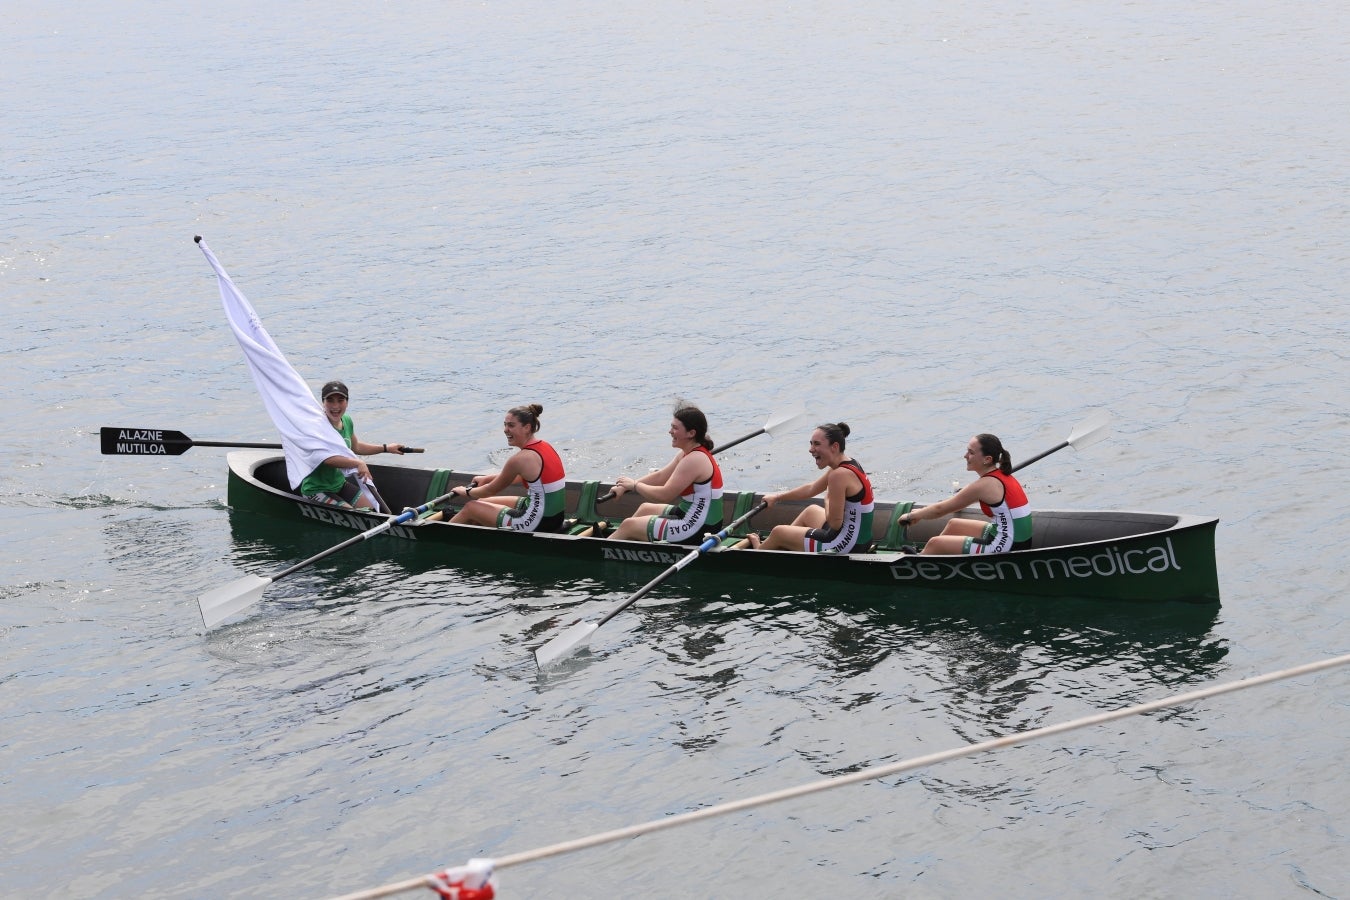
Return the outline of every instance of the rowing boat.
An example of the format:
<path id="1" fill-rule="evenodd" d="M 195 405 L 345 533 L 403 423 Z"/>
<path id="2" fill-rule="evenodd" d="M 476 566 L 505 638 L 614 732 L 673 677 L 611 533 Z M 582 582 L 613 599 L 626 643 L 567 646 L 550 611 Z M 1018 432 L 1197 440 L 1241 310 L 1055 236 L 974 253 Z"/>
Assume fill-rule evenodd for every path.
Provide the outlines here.
<path id="1" fill-rule="evenodd" d="M 990 556 L 919 555 L 912 549 L 941 531 L 946 519 L 923 520 L 905 532 L 898 524 L 900 514 L 923 504 L 877 501 L 874 516 L 875 550 L 861 554 L 812 554 L 736 548 L 738 534 L 707 555 L 699 570 L 706 573 L 729 572 L 758 577 L 826 582 L 903 592 L 944 590 L 1048 597 L 1216 603 L 1220 600 L 1214 542 L 1218 518 L 1135 511 L 1036 510 L 1032 548 Z M 616 523 L 634 511 L 639 501 L 630 495 L 597 503 L 609 486 L 600 482 L 568 481 L 565 504 L 577 533 L 533 534 L 415 519 L 387 529 L 393 537 L 470 552 L 503 552 L 572 559 L 603 567 L 624 564 L 671 566 L 689 552 L 687 547 L 596 538 L 586 530 L 598 519 Z M 229 452 L 227 500 L 231 508 L 318 526 L 364 531 L 389 520 L 388 515 L 334 508 L 306 500 L 287 488 L 284 458 L 274 452 L 253 450 Z M 470 480 L 475 473 L 373 464 L 369 466 L 384 499 L 395 512 L 419 506 Z M 820 501 L 779 502 L 753 519 L 753 528 L 764 534 L 774 525 L 790 522 L 805 505 Z M 754 505 L 758 494 L 729 492 L 724 494 L 725 522 Z M 976 510 L 964 510 L 957 515 L 984 521 Z"/>

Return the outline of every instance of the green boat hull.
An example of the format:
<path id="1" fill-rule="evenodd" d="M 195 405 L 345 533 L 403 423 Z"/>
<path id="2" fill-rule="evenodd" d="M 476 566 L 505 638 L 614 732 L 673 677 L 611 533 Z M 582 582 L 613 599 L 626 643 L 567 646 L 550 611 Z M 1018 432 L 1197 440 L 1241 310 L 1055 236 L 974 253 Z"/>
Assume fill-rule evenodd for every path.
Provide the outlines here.
<path id="1" fill-rule="evenodd" d="M 977 592 L 1032 597 L 1218 603 L 1219 591 L 1214 545 L 1218 519 L 1148 512 L 1036 510 L 1032 549 L 987 556 L 918 555 L 884 547 L 874 552 L 844 555 L 715 549 L 687 571 L 712 580 L 718 573 L 830 583 L 900 593 Z M 424 545 L 443 545 L 457 558 L 469 554 L 524 554 L 533 558 L 563 558 L 608 569 L 625 566 L 669 567 L 688 554 L 691 548 L 567 535 L 517 533 L 504 530 L 426 521 L 391 527 L 388 535 Z M 272 451 L 242 451 L 229 454 L 228 503 L 235 509 L 322 527 L 362 532 L 386 520 L 384 515 L 338 510 L 306 501 L 286 488 L 283 459 Z M 394 512 L 422 504 L 469 480 L 473 473 L 374 465 L 370 467 L 383 496 Z M 753 522 L 755 529 L 766 533 L 773 525 L 791 521 L 806 503 L 783 503 L 762 512 Z M 598 488 L 580 482 L 567 483 L 568 511 L 587 505 Z M 875 534 L 885 536 L 900 504 L 877 502 L 874 523 Z M 636 503 L 630 496 L 596 507 L 612 522 L 632 513 Z M 944 519 L 922 522 L 905 539 L 920 542 L 941 531 Z M 726 494 L 725 521 L 752 502 L 755 495 Z M 968 510 L 963 517 L 980 518 Z"/>

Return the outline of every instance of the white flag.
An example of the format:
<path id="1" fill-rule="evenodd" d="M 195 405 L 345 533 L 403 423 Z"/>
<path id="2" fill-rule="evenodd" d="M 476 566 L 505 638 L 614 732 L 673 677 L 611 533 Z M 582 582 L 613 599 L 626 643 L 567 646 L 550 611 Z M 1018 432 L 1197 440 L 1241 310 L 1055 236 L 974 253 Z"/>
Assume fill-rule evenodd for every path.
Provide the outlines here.
<path id="1" fill-rule="evenodd" d="M 326 459 L 335 455 L 351 457 L 353 453 L 330 423 L 305 381 L 291 366 L 264 328 L 257 314 L 245 296 L 239 291 L 207 245 L 198 237 L 196 241 L 217 275 L 223 306 L 231 328 L 243 352 L 265 406 L 281 436 L 288 477 L 292 489 L 298 489 L 301 481 Z"/>

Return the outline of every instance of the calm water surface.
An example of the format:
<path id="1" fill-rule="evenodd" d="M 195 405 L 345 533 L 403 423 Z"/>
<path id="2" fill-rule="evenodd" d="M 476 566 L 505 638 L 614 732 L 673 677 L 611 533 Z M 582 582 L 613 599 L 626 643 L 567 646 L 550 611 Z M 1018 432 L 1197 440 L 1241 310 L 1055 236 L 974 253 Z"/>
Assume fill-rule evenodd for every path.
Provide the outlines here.
<path id="1" fill-rule="evenodd" d="M 0 283 L 7 323 L 0 346 L 10 463 L 0 473 L 0 800 L 12 823 L 0 837 L 0 895 L 19 897 L 315 897 L 379 885 L 480 856 L 498 856 L 1344 653 L 1350 643 L 1339 483 L 1347 439 L 1346 187 L 1350 187 L 1350 14 L 1333 4 L 1122 5 L 684 4 L 255 4 L 11 5 L 0 38 Z M 679 578 L 598 632 L 593 655 L 544 677 L 529 651 L 577 615 L 594 616 L 651 578 L 650 569 L 521 571 L 383 540 L 339 554 L 274 586 L 255 616 L 204 636 L 195 596 L 247 573 L 268 574 L 338 542 L 341 532 L 306 534 L 226 508 L 224 453 L 201 447 L 168 459 L 99 457 L 101 425 L 176 428 L 202 440 L 274 440 L 192 235 L 202 233 L 311 383 L 343 377 L 361 437 L 426 445 L 425 463 L 486 471 L 503 459 L 499 422 L 505 407 L 536 401 L 572 475 L 608 478 L 665 462 L 669 407 L 679 396 L 702 404 L 724 441 L 795 405 L 854 427 L 850 445 L 884 496 L 932 501 L 966 478 L 960 455 L 971 433 L 993 430 L 1022 458 L 1052 446 L 1097 407 L 1116 417 L 1111 440 L 1039 461 L 1023 479 L 1038 506 L 1143 509 L 1218 515 L 1221 607 L 879 597 L 784 583 Z M 1050 896 L 1349 897 L 1346 673 L 1332 672 L 501 872 L 502 896 Z M 729 450 L 722 466 L 734 487 L 784 489 L 812 474 L 804 432 Z"/>

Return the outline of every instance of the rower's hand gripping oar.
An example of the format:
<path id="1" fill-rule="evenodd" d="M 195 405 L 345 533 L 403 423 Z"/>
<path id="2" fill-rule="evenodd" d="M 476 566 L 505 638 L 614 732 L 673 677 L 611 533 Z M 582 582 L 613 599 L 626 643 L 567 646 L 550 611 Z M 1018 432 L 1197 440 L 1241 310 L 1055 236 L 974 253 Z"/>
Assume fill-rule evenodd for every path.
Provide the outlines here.
<path id="1" fill-rule="evenodd" d="M 200 595 L 198 601 L 204 625 L 208 630 L 259 601 L 266 587 L 276 581 L 353 545 L 385 532 L 397 525 L 404 524 L 438 504 L 451 498 L 452 493 L 446 493 L 416 508 L 406 508 L 401 514 L 299 563 L 293 565 L 269 577 L 248 576 Z"/>
<path id="2" fill-rule="evenodd" d="M 538 667 L 542 669 L 569 656 L 585 645 L 594 631 L 649 592 L 671 575 L 684 568 L 716 546 L 734 530 L 766 507 L 767 503 L 761 500 L 758 504 L 715 534 L 708 537 L 700 545 L 615 607 L 596 623 L 578 622 L 537 649 L 534 653 Z"/>
<path id="3" fill-rule="evenodd" d="M 194 446 L 211 447 L 268 449 L 282 449 L 283 445 L 278 443 L 202 441 L 193 439 L 177 430 L 134 428 L 102 427 L 100 431 L 101 453 L 105 455 L 181 455 Z M 425 448 L 405 447 L 403 453 L 423 453 Z"/>
<path id="4" fill-rule="evenodd" d="M 1015 472 L 1033 463 L 1066 447 L 1072 446 L 1077 450 L 1097 442 L 1106 436 L 1110 429 L 1110 417 L 1106 410 L 1099 410 L 1077 426 L 1066 440 L 1053 447 L 1015 465 L 1011 471 Z"/>
<path id="5" fill-rule="evenodd" d="M 723 444 L 713 447 L 710 453 L 715 455 L 723 451 L 763 434 L 767 434 L 772 437 L 798 421 L 806 415 L 806 411 L 802 409 L 795 409 L 789 412 L 779 412 L 770 417 L 761 428 Z M 608 502 L 616 496 L 615 492 L 611 489 L 596 499 L 596 503 Z"/>

